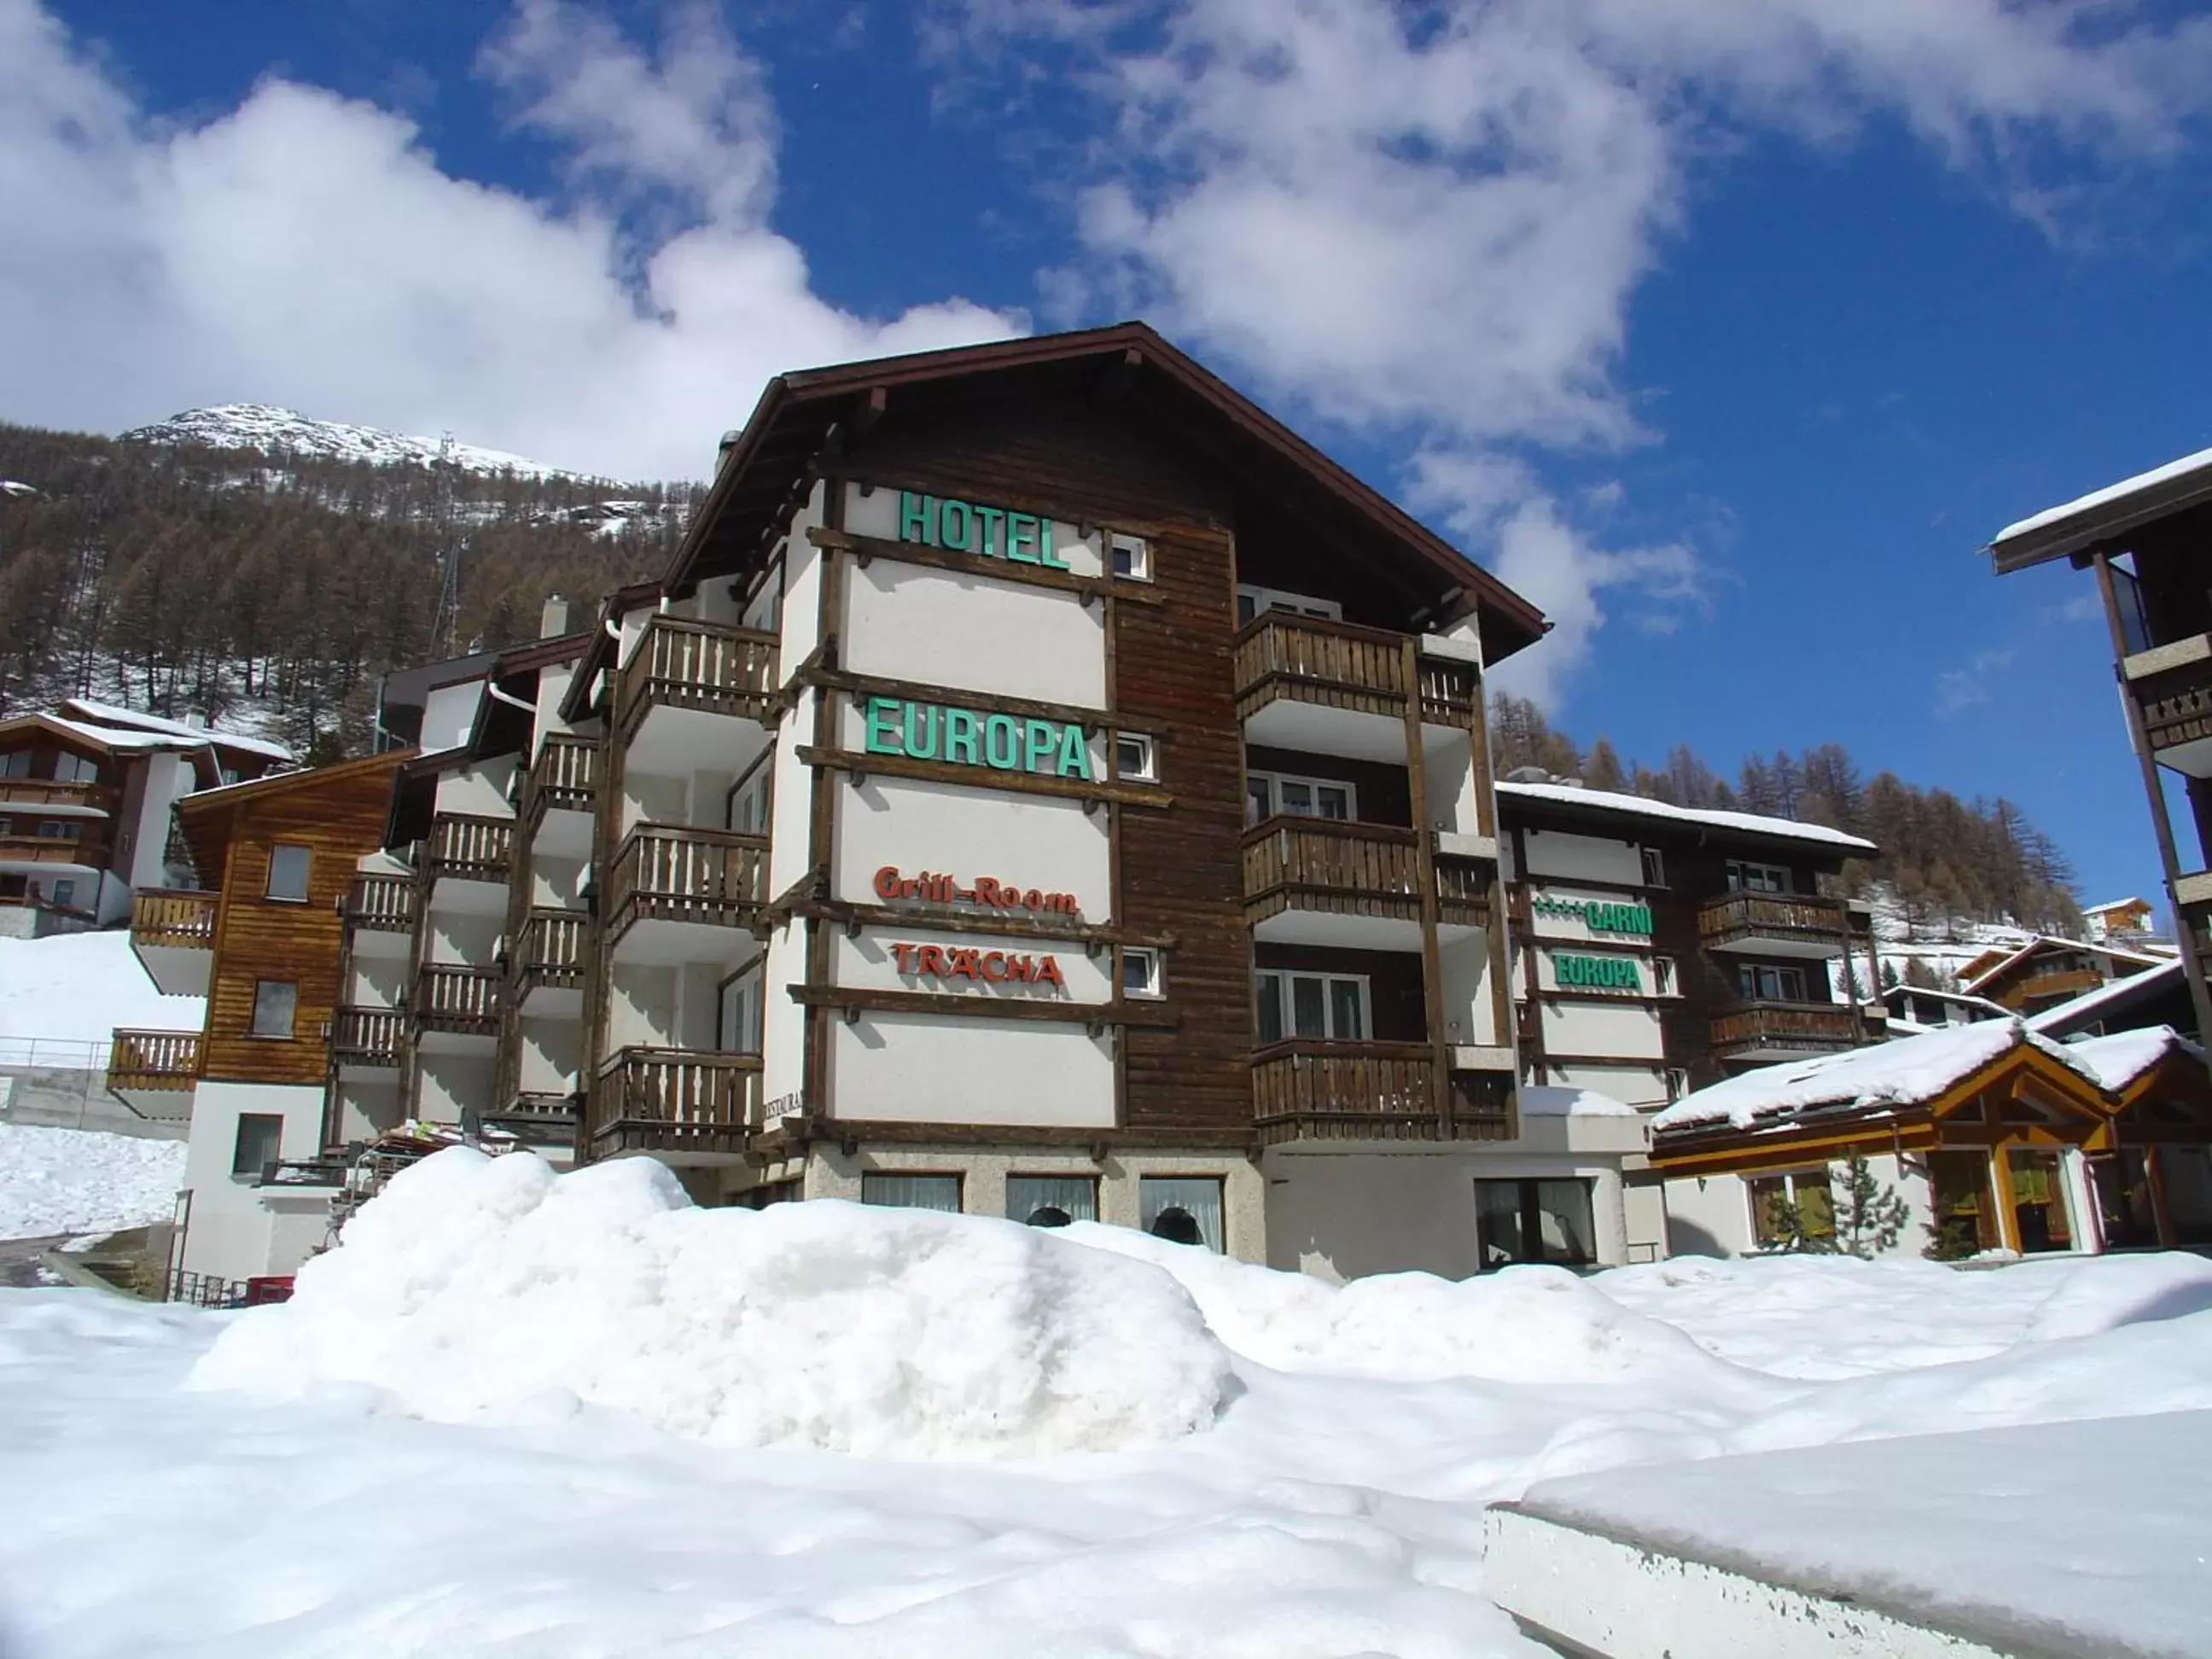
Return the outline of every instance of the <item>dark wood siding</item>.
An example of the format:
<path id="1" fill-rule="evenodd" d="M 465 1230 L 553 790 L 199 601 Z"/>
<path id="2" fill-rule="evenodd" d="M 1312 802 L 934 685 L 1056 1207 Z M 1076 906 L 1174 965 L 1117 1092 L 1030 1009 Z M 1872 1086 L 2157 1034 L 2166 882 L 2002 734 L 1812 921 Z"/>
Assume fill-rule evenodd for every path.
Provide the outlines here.
<path id="1" fill-rule="evenodd" d="M 380 845 L 392 770 L 385 766 L 336 768 L 326 780 L 307 777 L 240 801 L 228 814 L 228 848 L 203 1050 L 203 1076 L 226 1080 L 286 1084 L 319 1084 L 325 1074 L 325 1031 L 338 995 L 342 933 L 340 903 L 358 859 Z M 289 1040 L 251 1036 L 256 984 L 264 980 L 292 982 L 298 988 L 292 1036 Z M 266 897 L 270 851 L 278 842 L 307 846 L 312 853 L 307 898 L 304 904 Z"/>

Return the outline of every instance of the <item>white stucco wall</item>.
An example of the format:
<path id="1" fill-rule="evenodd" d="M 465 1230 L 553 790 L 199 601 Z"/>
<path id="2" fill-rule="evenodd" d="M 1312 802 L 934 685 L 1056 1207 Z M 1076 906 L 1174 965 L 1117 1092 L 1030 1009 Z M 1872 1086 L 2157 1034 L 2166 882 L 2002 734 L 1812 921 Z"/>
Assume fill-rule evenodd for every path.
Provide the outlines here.
<path id="1" fill-rule="evenodd" d="M 964 887 L 980 875 L 1024 887 L 1073 893 L 1081 905 L 1083 919 L 1094 923 L 1110 921 L 1109 845 L 1107 814 L 1085 812 L 1078 800 L 872 776 L 859 787 L 841 783 L 833 890 L 840 899 L 877 903 L 873 884 L 878 870 L 892 866 L 910 877 L 927 872 L 955 875 Z"/>
<path id="2" fill-rule="evenodd" d="M 1623 996 L 1620 1000 L 1545 1002 L 1540 1008 L 1542 1037 L 1547 1054 L 1661 1060 L 1664 1053 L 1663 1036 L 1658 1009 Z"/>
<path id="3" fill-rule="evenodd" d="M 479 765 L 458 768 L 440 775 L 435 793 L 435 811 L 495 817 L 513 817 L 514 810 L 508 796 L 518 763 L 514 756 L 489 759 Z"/>
<path id="4" fill-rule="evenodd" d="M 191 1196 L 180 1265 L 185 1270 L 232 1279 L 293 1272 L 320 1231 L 302 1245 L 297 1222 L 279 1229 L 252 1178 L 234 1178 L 230 1171 L 241 1115 L 276 1115 L 283 1119 L 279 1155 L 285 1158 L 310 1158 L 320 1150 L 324 1097 L 320 1086 L 268 1085 L 202 1080 L 194 1090 L 185 1183 Z"/>
<path id="5" fill-rule="evenodd" d="M 1527 874 L 1532 878 L 1556 877 L 1641 885 L 1643 878 L 1641 854 L 1638 844 L 1563 832 L 1530 829 L 1524 831 L 1527 853 Z"/>
<path id="6" fill-rule="evenodd" d="M 805 1009 L 790 999 L 787 987 L 805 981 L 805 926 L 793 921 L 773 932 L 769 941 L 763 985 L 762 1099 L 771 1110 L 782 1102 L 796 1107 L 804 1083 Z"/>
<path id="7" fill-rule="evenodd" d="M 877 488 L 865 491 L 860 484 L 848 485 L 845 526 L 849 532 L 897 541 L 899 537 L 900 492 L 895 488 Z M 1101 534 L 1095 529 L 1086 537 L 1077 525 L 1056 520 L 1053 520 L 1054 556 L 1074 575 L 1098 575 L 1103 569 Z M 978 497 L 970 499 L 973 505 L 996 507 L 1003 505 Z"/>
<path id="8" fill-rule="evenodd" d="M 916 683 L 962 687 L 976 700 L 997 695 L 1095 708 L 1105 706 L 1103 605 L 1087 605 L 1073 592 L 879 560 L 848 570 L 844 665 L 850 672 Z"/>
<path id="9" fill-rule="evenodd" d="M 426 697 L 419 746 L 426 752 L 455 748 L 465 742 L 473 724 L 476 710 L 483 693 L 483 683 L 477 679 L 433 690 Z"/>
<path id="10" fill-rule="evenodd" d="M 836 1116 L 933 1122 L 1109 1127 L 1115 1121 L 1113 1031 L 1093 1038 L 1079 1024 L 957 1019 L 868 1012 L 852 1021 L 834 1018 L 830 1048 L 830 1092 Z"/>

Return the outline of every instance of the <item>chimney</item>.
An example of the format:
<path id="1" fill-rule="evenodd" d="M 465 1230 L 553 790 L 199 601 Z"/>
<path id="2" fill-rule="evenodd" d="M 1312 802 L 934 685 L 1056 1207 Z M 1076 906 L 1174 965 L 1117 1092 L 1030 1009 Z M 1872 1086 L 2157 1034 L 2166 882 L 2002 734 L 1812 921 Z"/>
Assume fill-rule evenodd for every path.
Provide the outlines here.
<path id="1" fill-rule="evenodd" d="M 565 635 L 569 630 L 569 603 L 565 598 L 556 593 L 547 597 L 541 614 L 540 639 L 548 639 Z"/>
<path id="2" fill-rule="evenodd" d="M 731 429 L 725 432 L 719 441 L 715 470 L 718 474 L 729 459 L 731 453 L 743 437 L 742 429 Z"/>

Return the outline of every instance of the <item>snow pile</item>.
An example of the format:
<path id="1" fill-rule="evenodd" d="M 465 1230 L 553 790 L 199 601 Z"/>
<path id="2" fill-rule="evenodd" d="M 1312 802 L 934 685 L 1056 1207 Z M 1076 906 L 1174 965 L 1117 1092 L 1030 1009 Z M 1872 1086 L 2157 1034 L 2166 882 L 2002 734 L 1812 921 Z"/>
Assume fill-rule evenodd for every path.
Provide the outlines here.
<path id="1" fill-rule="evenodd" d="M 24 1045 L 30 1038 L 66 1045 L 106 1044 L 114 1028 L 198 1031 L 204 1021 L 203 999 L 165 996 L 156 990 L 131 951 L 128 933 L 119 930 L 60 934 L 37 940 L 0 939 L 0 1064 L 39 1064 L 67 1067 L 94 1067 L 100 1060 L 81 1046 L 74 1054 L 65 1047 L 31 1054 Z"/>
<path id="2" fill-rule="evenodd" d="M 186 1147 L 182 1142 L 71 1129 L 0 1123 L 0 1240 L 131 1228 L 170 1219 L 183 1178 Z"/>
<path id="3" fill-rule="evenodd" d="M 583 1404 L 617 1407 L 664 1431 L 732 1447 L 799 1446 L 898 1458 L 1006 1457 L 1158 1443 L 1207 1427 L 1225 1402 L 1231 1363 L 1188 1297 L 1164 1274 L 1017 1224 L 823 1201 L 750 1210 L 694 1208 L 669 1170 L 647 1159 L 622 1159 L 557 1177 L 532 1153 L 486 1157 L 456 1147 L 405 1170 L 348 1225 L 342 1247 L 305 1265 L 291 1302 L 242 1315 L 191 1373 L 192 1386 L 297 1396 L 327 1383 L 367 1383 L 389 1391 L 407 1412 L 434 1420 L 544 1419 Z"/>
<path id="4" fill-rule="evenodd" d="M 2205 1051 L 2167 1026 L 2162 1025 L 2094 1037 L 2073 1039 L 2067 1044 L 2069 1052 L 2088 1066 L 2106 1089 L 2118 1093 L 2172 1054 L 2186 1054 L 2203 1064 Z"/>
<path id="5" fill-rule="evenodd" d="M 2075 1049 L 2030 1031 L 2015 1018 L 1960 1026 L 1814 1059 L 1763 1066 L 1689 1094 L 1653 1117 L 1655 1133 L 1722 1121 L 1746 1129 L 1762 1118 L 1817 1107 L 1918 1103 L 1929 1100 L 2024 1043 L 2037 1048 L 2095 1084 L 2098 1073 Z"/>
<path id="6" fill-rule="evenodd" d="M 1419 1272 L 1377 1275 L 1337 1285 L 1308 1275 L 1249 1265 L 1119 1227 L 1079 1222 L 1061 1235 L 1097 1250 L 1135 1257 L 1164 1268 L 1188 1290 L 1212 1331 L 1237 1353 L 1279 1370 L 1322 1372 L 1410 1382 L 1462 1378 L 1513 1383 L 1618 1382 L 1641 1374 L 1708 1373 L 1724 1387 L 1724 1371 L 1682 1334 L 1620 1305 L 1566 1269 L 1529 1265 L 1459 1282 Z"/>

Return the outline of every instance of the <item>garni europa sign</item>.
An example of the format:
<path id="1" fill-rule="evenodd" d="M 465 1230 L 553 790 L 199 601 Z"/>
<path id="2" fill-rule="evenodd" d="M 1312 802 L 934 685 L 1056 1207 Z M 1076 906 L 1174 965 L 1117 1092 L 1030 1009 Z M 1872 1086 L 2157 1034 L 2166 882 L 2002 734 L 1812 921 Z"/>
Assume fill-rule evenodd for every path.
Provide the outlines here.
<path id="1" fill-rule="evenodd" d="M 898 540 L 1062 570 L 1071 568 L 1054 552 L 1053 520 L 1042 516 L 958 500 L 901 490 L 899 496 Z"/>
<path id="2" fill-rule="evenodd" d="M 1639 902 L 1559 898 L 1547 893 L 1538 893 L 1531 901 L 1533 914 L 1579 918 L 1592 932 L 1609 932 L 1650 937 L 1653 931 L 1652 913 L 1648 904 Z"/>
<path id="3" fill-rule="evenodd" d="M 888 902 L 905 901 L 950 908 L 964 904 L 1004 911 L 1079 917 L 1080 909 L 1074 894 L 1044 890 L 982 877 L 965 884 L 951 874 L 924 872 L 909 878 L 895 866 L 887 865 L 876 871 L 872 885 L 878 897 Z"/>
<path id="4" fill-rule="evenodd" d="M 1555 953 L 1552 957 L 1555 982 L 1561 988 L 1614 989 L 1641 992 L 1642 986 L 1637 963 L 1632 959 Z"/>
<path id="5" fill-rule="evenodd" d="M 1066 988 L 1064 977 L 1054 956 L 926 945 L 896 940 L 890 945 L 901 976 L 945 982 L 959 980 L 986 983 L 1036 983 Z"/>
<path id="6" fill-rule="evenodd" d="M 866 752 L 1052 777 L 1090 780 L 1092 775 L 1088 740 L 1082 723 L 1024 717 L 872 696 L 865 703 L 863 745 Z"/>

